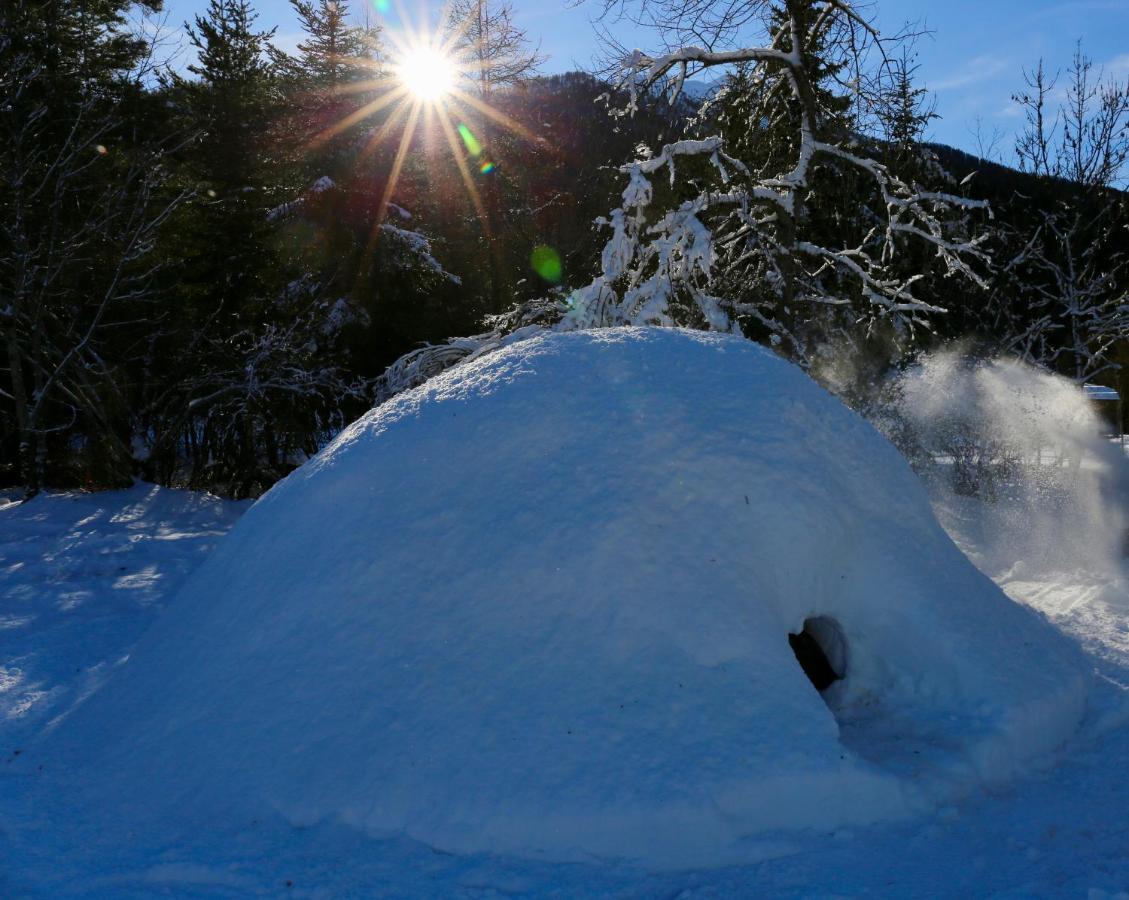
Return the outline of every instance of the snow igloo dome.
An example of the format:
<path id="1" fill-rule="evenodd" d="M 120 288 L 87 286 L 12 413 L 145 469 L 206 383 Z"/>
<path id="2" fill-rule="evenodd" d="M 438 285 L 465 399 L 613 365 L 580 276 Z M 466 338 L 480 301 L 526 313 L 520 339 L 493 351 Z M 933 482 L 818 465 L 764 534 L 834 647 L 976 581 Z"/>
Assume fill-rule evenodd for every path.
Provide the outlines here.
<path id="1" fill-rule="evenodd" d="M 255 504 L 190 581 L 106 686 L 58 728 L 58 746 L 80 745 L 105 794 L 186 817 L 269 809 L 298 824 L 332 819 L 376 833 L 403 833 L 444 850 L 529 854 L 552 858 L 627 858 L 658 866 L 738 861 L 755 836 L 788 829 L 829 828 L 915 814 L 970 790 L 1006 780 L 1052 753 L 1082 717 L 1089 677 L 1079 654 L 1036 614 L 1013 602 L 972 566 L 937 524 L 922 487 L 892 445 L 795 367 L 739 338 L 663 329 L 627 329 L 537 336 L 457 367 L 370 412 Z"/>

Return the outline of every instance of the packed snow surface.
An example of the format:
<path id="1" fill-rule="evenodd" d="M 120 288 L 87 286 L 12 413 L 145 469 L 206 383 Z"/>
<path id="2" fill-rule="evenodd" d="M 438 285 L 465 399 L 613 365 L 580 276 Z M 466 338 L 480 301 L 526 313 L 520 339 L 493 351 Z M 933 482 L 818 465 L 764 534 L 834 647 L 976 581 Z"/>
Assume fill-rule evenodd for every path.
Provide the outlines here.
<path id="1" fill-rule="evenodd" d="M 227 502 L 206 494 L 169 490 L 152 485 L 138 485 L 125 492 L 43 495 L 28 505 L 0 498 L 0 693 L 0 737 L 14 747 L 96 691 L 122 661 L 132 643 L 154 621 L 166 597 L 177 589 L 186 577 L 211 551 L 248 504 Z"/>
<path id="2" fill-rule="evenodd" d="M 653 867 L 749 861 L 767 853 L 757 834 L 903 818 L 1008 779 L 1042 761 L 1072 733 L 1085 711 L 1090 667 L 1075 646 L 974 568 L 938 525 L 923 489 L 897 452 L 871 428 L 791 366 L 751 343 L 731 337 L 644 329 L 544 336 L 463 365 L 373 411 L 256 504 L 194 575 L 105 686 L 63 720 L 17 765 L 63 773 L 41 782 L 53 796 L 72 791 L 75 816 L 106 810 L 137 824 L 248 822 L 280 815 L 296 826 L 335 822 L 375 834 L 401 833 L 445 850 L 503 852 L 552 858 L 625 857 Z M 787 638 L 816 616 L 835 620 L 847 645 L 837 656 L 846 676 L 820 695 L 797 664 Z"/>

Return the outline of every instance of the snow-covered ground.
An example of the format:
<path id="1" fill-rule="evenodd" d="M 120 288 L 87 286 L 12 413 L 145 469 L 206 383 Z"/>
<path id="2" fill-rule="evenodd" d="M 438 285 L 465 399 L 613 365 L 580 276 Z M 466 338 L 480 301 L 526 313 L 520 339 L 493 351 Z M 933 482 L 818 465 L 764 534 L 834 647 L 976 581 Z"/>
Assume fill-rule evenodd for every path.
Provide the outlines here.
<path id="1" fill-rule="evenodd" d="M 775 857 L 751 866 L 657 874 L 619 865 L 541 863 L 483 855 L 450 855 L 401 837 L 379 839 L 331 822 L 298 829 L 280 821 L 223 822 L 188 839 L 138 834 L 132 843 L 102 842 L 98 833 L 85 833 L 80 851 L 60 836 L 68 826 L 22 804 L 11 771 L 0 774 L 0 897 L 442 897 L 491 898 L 524 896 L 579 897 L 942 897 L 969 896 L 1129 898 L 1129 580 L 1117 573 L 1059 572 L 1024 575 L 1022 566 L 1000 577 L 1007 593 L 1044 611 L 1087 652 L 1100 675 L 1086 723 L 1052 767 L 994 794 L 977 796 L 923 819 L 890 825 L 779 837 Z M 0 687 L 0 759 L 10 761 L 25 741 L 125 655 L 167 596 L 246 507 L 205 496 L 140 485 L 126 492 L 42 496 L 29 505 L 0 507 L 0 635 L 5 682 Z M 977 537 L 979 503 L 971 501 L 940 512 L 945 525 Z"/>
<path id="2" fill-rule="evenodd" d="M 935 811 L 888 824 L 769 833 L 761 840 L 756 864 L 654 873 L 615 861 L 550 862 L 488 854 L 443 852 L 399 834 L 376 836 L 326 816 L 300 825 L 270 815 L 210 821 L 207 827 L 124 831 L 110 803 L 104 820 L 70 820 L 73 796 L 46 797 L 28 786 L 69 783 L 23 764 L 24 748 L 98 686 L 131 650 L 177 587 L 246 508 L 213 498 L 140 485 L 122 493 L 45 495 L 26 505 L 0 505 L 0 897 L 296 896 L 301 897 L 690 897 L 971 896 L 1129 898 L 1129 575 L 1119 554 L 1052 553 L 1031 496 L 1022 494 L 990 504 L 936 490 L 932 498 L 939 519 L 970 559 L 1016 600 L 1042 611 L 1085 655 L 1098 674 L 1082 726 L 1043 768 L 995 790 L 974 792 Z M 1102 532 L 1105 507 L 1091 504 L 1090 517 L 1071 518 L 1072 543 L 1080 547 L 1110 543 Z M 991 634 L 1006 659 L 1014 633 Z M 1094 529 L 1090 543 L 1079 529 Z"/>
<path id="3" fill-rule="evenodd" d="M 209 495 L 163 489 L 140 483 L 130 490 L 95 494 L 71 493 L 42 496 L 24 506 L 0 495 L 0 750 L 10 753 L 20 749 L 21 742 L 97 688 L 163 606 L 164 600 L 213 549 L 249 504 L 225 502 Z"/>

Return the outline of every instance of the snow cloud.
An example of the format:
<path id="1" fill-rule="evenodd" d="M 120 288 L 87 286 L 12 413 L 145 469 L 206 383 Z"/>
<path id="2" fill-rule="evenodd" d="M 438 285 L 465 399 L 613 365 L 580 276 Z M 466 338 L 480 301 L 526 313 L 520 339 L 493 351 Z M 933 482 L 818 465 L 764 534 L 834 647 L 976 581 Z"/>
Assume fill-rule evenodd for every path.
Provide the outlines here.
<path id="1" fill-rule="evenodd" d="M 960 518 L 965 529 L 973 518 L 982 550 L 978 564 L 992 575 L 1014 567 L 1065 572 L 1084 569 L 1115 576 L 1123 570 L 1127 519 L 1124 511 L 1129 494 L 1129 468 L 1123 446 L 1103 435 L 1099 416 L 1076 383 L 1013 360 L 973 360 L 952 351 L 928 356 L 899 379 L 896 388 L 897 420 L 905 430 L 893 437 L 913 459 L 917 469 L 926 476 L 943 515 Z"/>

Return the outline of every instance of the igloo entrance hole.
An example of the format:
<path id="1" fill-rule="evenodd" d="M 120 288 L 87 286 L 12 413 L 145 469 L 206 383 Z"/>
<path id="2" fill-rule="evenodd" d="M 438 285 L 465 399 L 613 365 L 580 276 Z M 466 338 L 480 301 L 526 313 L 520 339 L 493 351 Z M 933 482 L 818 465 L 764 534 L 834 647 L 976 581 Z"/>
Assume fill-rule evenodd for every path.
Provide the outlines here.
<path id="1" fill-rule="evenodd" d="M 838 622 L 826 615 L 805 619 L 801 633 L 790 633 L 788 637 L 789 643 L 802 669 L 812 683 L 821 693 L 846 675 L 847 661 L 847 645 L 845 636 Z"/>

